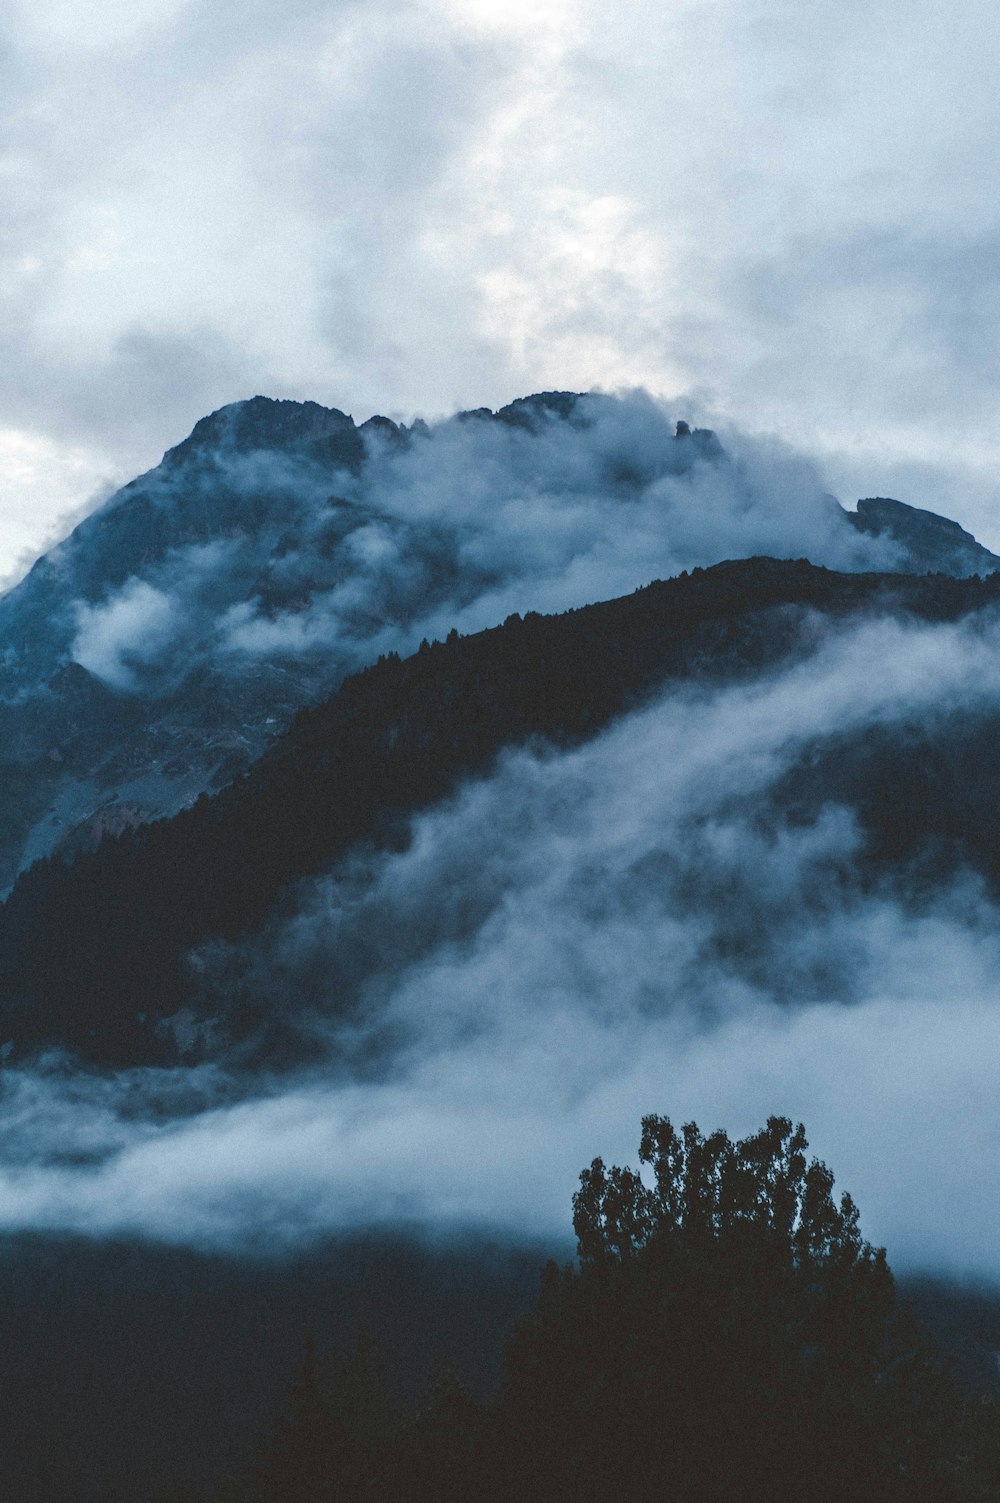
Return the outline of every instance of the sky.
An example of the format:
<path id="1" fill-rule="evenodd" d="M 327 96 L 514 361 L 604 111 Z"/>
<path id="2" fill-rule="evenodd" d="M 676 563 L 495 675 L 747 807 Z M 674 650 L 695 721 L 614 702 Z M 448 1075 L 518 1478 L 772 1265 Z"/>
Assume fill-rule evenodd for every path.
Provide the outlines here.
<path id="1" fill-rule="evenodd" d="M 0 23 L 0 575 L 15 572 L 111 488 L 150 466 L 208 410 L 256 393 L 318 400 L 356 415 L 434 416 L 547 388 L 644 388 L 709 418 L 784 439 L 819 464 L 829 489 L 846 503 L 881 492 L 955 516 L 994 549 L 1000 548 L 997 433 L 1000 213 L 994 186 L 1000 99 L 995 88 L 1000 19 L 982 0 L 959 0 L 946 16 L 929 0 L 819 0 L 807 8 L 778 0 L 620 0 L 613 8 L 586 0 L 233 0 L 12 0 Z"/>

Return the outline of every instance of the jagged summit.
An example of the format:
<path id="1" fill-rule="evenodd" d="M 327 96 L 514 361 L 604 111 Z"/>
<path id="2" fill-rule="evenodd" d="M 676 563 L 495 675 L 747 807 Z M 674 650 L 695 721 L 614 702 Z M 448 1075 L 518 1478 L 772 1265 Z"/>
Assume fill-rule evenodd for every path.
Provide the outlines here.
<path id="1" fill-rule="evenodd" d="M 567 391 L 544 391 L 517 399 L 496 411 L 495 418 L 510 425 L 536 430 L 540 421 L 553 418 L 569 421 L 580 416 L 579 406 L 583 394 Z"/>
<path id="2" fill-rule="evenodd" d="M 711 429 L 695 427 L 693 430 L 685 420 L 679 420 L 676 425 L 674 442 L 686 446 L 690 444 L 699 458 L 717 460 L 725 458 L 725 451 L 715 432 Z"/>
<path id="3" fill-rule="evenodd" d="M 320 461 L 339 462 L 355 469 L 364 459 L 364 446 L 352 417 L 336 408 L 329 409 L 311 401 L 302 402 L 257 396 L 225 406 L 198 421 L 188 437 L 165 454 L 163 464 L 169 468 L 176 468 L 191 459 L 211 452 L 244 455 L 260 450 L 307 455 Z"/>
<path id="4" fill-rule="evenodd" d="M 165 452 L 163 464 L 169 471 L 209 456 L 230 457 L 270 451 L 358 469 L 365 461 L 365 438 L 372 436 L 398 443 L 432 431 L 419 418 L 408 428 L 379 413 L 358 424 L 349 413 L 313 402 L 255 396 L 227 404 L 198 421 L 185 439 Z M 537 433 L 549 422 L 565 422 L 582 429 L 593 425 L 596 415 L 587 407 L 588 393 L 553 390 L 525 395 L 495 410 L 486 406 L 458 411 L 452 420 L 461 423 L 481 421 Z M 722 458 L 724 450 L 713 430 L 692 427 L 683 419 L 676 424 L 675 441 L 689 443 L 700 457 Z"/>
<path id="5" fill-rule="evenodd" d="M 458 411 L 452 420 L 461 423 L 479 421 L 502 424 L 535 433 L 551 420 L 574 421 L 580 426 L 586 426 L 589 420 L 580 407 L 584 394 L 567 391 L 544 391 L 519 398 L 496 410 L 484 406 Z"/>

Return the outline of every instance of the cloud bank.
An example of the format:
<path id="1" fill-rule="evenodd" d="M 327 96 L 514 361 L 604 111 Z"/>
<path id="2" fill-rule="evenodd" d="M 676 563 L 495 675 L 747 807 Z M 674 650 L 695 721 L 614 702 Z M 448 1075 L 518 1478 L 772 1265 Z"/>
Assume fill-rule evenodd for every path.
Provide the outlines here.
<path id="1" fill-rule="evenodd" d="M 751 686 L 670 694 L 571 753 L 519 752 L 414 823 L 406 851 L 355 856 L 299 892 L 296 904 L 246 948 L 209 947 L 196 958 L 201 995 L 265 996 L 323 1043 L 323 1063 L 291 1077 L 239 1078 L 219 1064 L 94 1080 L 59 1066 L 7 1072 L 0 1115 L 10 1150 L 0 1181 L 0 1226 L 127 1234 L 203 1246 L 282 1249 L 357 1225 L 385 1224 L 565 1237 L 576 1173 L 596 1152 L 618 1162 L 633 1158 L 640 1114 L 654 1110 L 743 1134 L 775 1110 L 805 1120 L 813 1146 L 860 1202 L 866 1234 L 888 1245 L 893 1264 L 998 1279 L 995 1163 L 998 1135 L 1000 913 L 971 874 L 930 895 L 858 881 L 859 830 L 850 809 L 829 804 L 792 823 L 769 796 L 796 759 L 831 735 L 995 708 L 1000 694 L 1000 626 L 990 616 L 956 628 L 876 621 L 819 635 L 811 657 Z"/>

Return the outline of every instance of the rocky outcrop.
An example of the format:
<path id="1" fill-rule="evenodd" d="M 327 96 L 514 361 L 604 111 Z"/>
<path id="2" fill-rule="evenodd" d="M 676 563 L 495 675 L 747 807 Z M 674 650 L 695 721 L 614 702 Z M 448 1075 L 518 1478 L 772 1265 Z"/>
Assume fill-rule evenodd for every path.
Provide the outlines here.
<path id="1" fill-rule="evenodd" d="M 1000 557 L 989 551 L 955 521 L 930 511 L 923 510 L 891 498 L 873 497 L 858 500 L 856 512 L 846 514 L 849 521 L 857 530 L 870 536 L 890 538 L 905 550 L 905 568 L 914 573 L 930 572 L 947 573 L 959 578 L 991 573 L 1000 568 Z"/>

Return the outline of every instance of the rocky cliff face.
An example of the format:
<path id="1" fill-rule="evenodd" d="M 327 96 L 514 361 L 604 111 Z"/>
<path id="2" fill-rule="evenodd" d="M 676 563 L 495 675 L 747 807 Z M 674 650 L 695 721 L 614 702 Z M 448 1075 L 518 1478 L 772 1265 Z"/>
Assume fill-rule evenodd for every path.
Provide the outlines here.
<path id="1" fill-rule="evenodd" d="M 17 870 L 68 839 L 80 824 L 115 822 L 122 807 L 148 817 L 175 811 L 205 788 L 226 780 L 253 758 L 311 692 L 311 674 L 255 665 L 252 673 L 215 675 L 208 661 L 183 661 L 171 651 L 171 627 L 185 617 L 191 628 L 193 599 L 174 592 L 168 578 L 219 548 L 238 553 L 240 536 L 264 525 L 267 507 L 254 502 L 234 468 L 264 456 L 281 464 L 287 484 L 310 477 L 321 465 L 312 449 L 351 435 L 353 463 L 363 443 L 350 419 L 307 404 L 265 403 L 260 399 L 206 418 L 156 469 L 126 486 L 38 563 L 0 603 L 0 888 L 8 884 Z M 252 570 L 241 582 L 247 596 L 260 584 Z"/>

